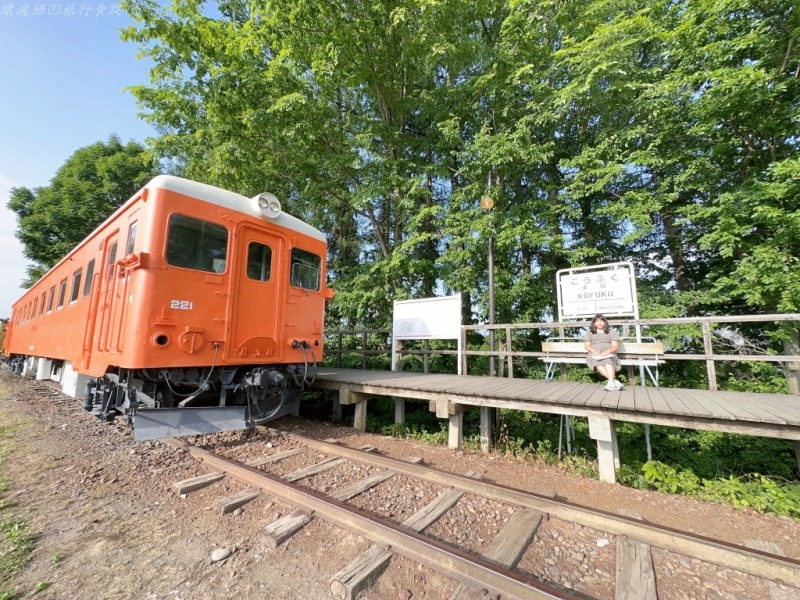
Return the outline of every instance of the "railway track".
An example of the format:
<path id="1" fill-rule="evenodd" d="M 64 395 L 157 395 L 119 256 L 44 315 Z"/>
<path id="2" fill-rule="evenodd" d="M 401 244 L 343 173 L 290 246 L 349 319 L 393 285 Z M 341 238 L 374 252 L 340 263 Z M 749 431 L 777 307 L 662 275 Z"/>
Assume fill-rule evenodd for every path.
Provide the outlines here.
<path id="1" fill-rule="evenodd" d="M 570 587 L 581 589 L 581 598 L 738 598 L 746 595 L 735 588 L 716 590 L 701 576 L 684 579 L 679 586 L 683 594 L 675 595 L 675 585 L 665 593 L 664 556 L 676 557 L 673 564 L 708 573 L 723 573 L 723 579 L 747 580 L 747 597 L 778 600 L 800 597 L 800 562 L 780 555 L 778 547 L 748 548 L 649 523 L 635 517 L 608 513 L 565 501 L 546 490 L 534 494 L 483 481 L 474 473 L 455 475 L 419 463 L 384 456 L 370 448 L 354 449 L 332 440 L 322 441 L 273 429 L 264 432 L 264 438 L 275 442 L 215 448 L 213 438 L 196 438 L 206 449 L 176 439 L 166 442 L 202 461 L 211 472 L 174 484 L 177 493 L 188 494 L 225 478 L 241 481 L 241 493 L 217 501 L 222 513 L 230 512 L 263 494 L 295 507 L 296 511 L 268 525 L 266 534 L 276 548 L 313 519 L 321 519 L 374 543 L 361 557 L 342 557 L 343 568 L 337 573 L 319 574 L 329 580 L 331 598 L 355 598 L 386 566 L 393 554 L 399 554 L 457 580 L 461 585 L 451 598 L 557 598 L 576 597 Z M 558 567 L 559 548 L 569 547 L 569 537 L 583 531 L 592 543 L 610 542 L 616 564 L 603 572 L 586 568 L 585 577 L 608 579 L 605 593 L 595 593 L 552 574 Z M 381 507 L 386 500 L 379 490 L 394 483 L 394 490 L 421 490 L 412 510 L 392 515 Z M 30 389 L 48 400 L 61 413 L 81 413 L 80 403 L 46 384 L 38 383 Z M 447 522 L 459 511 L 473 519 L 458 526 L 475 528 L 481 543 L 464 543 L 456 534 L 449 535 Z M 488 535 L 481 521 L 496 519 Z M 110 426 L 91 420 L 92 426 L 108 430 Z M 534 568 L 532 556 L 539 556 L 541 569 Z M 401 479 L 412 484 L 395 485 Z"/>
<path id="2" fill-rule="evenodd" d="M 617 537 L 616 598 L 659 598 L 651 551 L 656 548 L 766 580 L 773 585 L 800 587 L 800 562 L 760 549 L 744 547 L 641 521 L 634 517 L 612 514 L 560 500 L 547 493 L 533 494 L 482 481 L 473 474 L 458 476 L 415 463 L 381 456 L 369 450 L 350 449 L 332 441 L 322 441 L 276 431 L 272 432 L 298 445 L 290 452 L 275 452 L 247 462 L 237 461 L 175 439 L 166 442 L 185 451 L 214 469 L 213 473 L 174 484 L 179 494 L 219 480 L 223 476 L 232 477 L 251 488 L 231 499 L 231 505 L 241 506 L 237 500 L 251 501 L 260 490 L 299 509 L 283 522 L 269 526 L 287 538 L 312 518 L 320 518 L 372 541 L 375 546 L 331 580 L 331 595 L 336 598 L 354 598 L 392 552 L 408 557 L 464 584 L 451 600 L 484 597 L 531 599 L 572 597 L 562 588 L 544 583 L 515 567 L 527 549 L 543 519 L 556 518 Z M 481 556 L 423 534 L 427 528 L 441 518 L 465 493 L 513 507 L 512 516 Z M 389 479 L 402 475 L 441 486 L 441 494 L 402 523 L 379 517 L 346 502 Z M 343 460 L 378 471 L 329 495 L 298 483 L 341 466 Z M 325 458 L 281 476 L 261 471 L 261 467 L 297 455 L 299 451 L 322 453 Z"/>

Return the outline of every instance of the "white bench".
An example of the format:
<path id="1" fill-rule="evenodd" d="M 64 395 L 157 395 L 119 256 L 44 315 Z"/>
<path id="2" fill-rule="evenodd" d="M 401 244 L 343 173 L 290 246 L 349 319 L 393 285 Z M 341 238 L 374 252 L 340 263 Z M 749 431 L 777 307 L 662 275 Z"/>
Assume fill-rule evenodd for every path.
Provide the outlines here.
<path id="1" fill-rule="evenodd" d="M 620 365 L 627 366 L 639 366 L 645 369 L 655 387 L 659 387 L 658 365 L 664 364 L 663 356 L 664 352 L 663 344 L 652 338 L 641 338 L 642 342 L 627 338 L 621 338 L 617 353 Z M 545 379 L 549 381 L 553 379 L 557 364 L 586 364 L 587 352 L 584 345 L 584 340 L 580 338 L 549 338 L 542 345 L 542 350 L 546 353 L 543 359 L 546 368 Z"/>

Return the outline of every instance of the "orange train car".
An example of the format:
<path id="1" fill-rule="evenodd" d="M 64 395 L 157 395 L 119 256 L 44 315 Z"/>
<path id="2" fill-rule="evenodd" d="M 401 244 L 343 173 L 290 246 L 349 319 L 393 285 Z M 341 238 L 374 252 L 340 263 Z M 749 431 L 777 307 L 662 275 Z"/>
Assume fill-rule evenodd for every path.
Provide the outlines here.
<path id="1" fill-rule="evenodd" d="M 4 348 L 12 369 L 20 374 L 59 380 L 66 394 L 84 398 L 84 407 L 105 420 L 123 414 L 134 426 L 135 438 L 142 439 L 236 429 L 275 418 L 295 409 L 300 390 L 311 381 L 323 352 L 324 303 L 333 293 L 325 287 L 326 238 L 319 230 L 281 211 L 280 202 L 268 192 L 252 198 L 170 175 L 155 177 L 47 273 L 14 304 Z"/>

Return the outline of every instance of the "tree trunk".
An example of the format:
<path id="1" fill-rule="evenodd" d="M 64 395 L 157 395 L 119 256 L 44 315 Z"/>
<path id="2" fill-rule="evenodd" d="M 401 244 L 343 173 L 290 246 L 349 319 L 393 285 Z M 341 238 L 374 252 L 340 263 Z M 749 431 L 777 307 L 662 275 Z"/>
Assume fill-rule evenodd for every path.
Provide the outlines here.
<path id="1" fill-rule="evenodd" d="M 660 215 L 662 220 L 667 246 L 673 266 L 673 276 L 676 283 L 676 288 L 680 291 L 691 291 L 694 287 L 689 273 L 688 264 L 683 248 L 683 242 L 680 230 L 676 224 L 674 214 L 667 210 L 661 210 Z M 689 306 L 686 311 L 688 316 L 697 316 L 698 312 L 697 307 L 693 306 Z"/>

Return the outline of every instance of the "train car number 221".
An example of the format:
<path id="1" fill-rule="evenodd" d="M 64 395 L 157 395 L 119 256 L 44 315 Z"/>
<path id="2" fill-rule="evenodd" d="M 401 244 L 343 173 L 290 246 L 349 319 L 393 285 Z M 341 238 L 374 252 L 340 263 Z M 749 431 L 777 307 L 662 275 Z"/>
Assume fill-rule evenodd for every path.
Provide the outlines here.
<path id="1" fill-rule="evenodd" d="M 183 310 L 192 310 L 193 306 L 193 302 L 184 300 L 171 300 L 170 305 L 170 309 Z"/>

